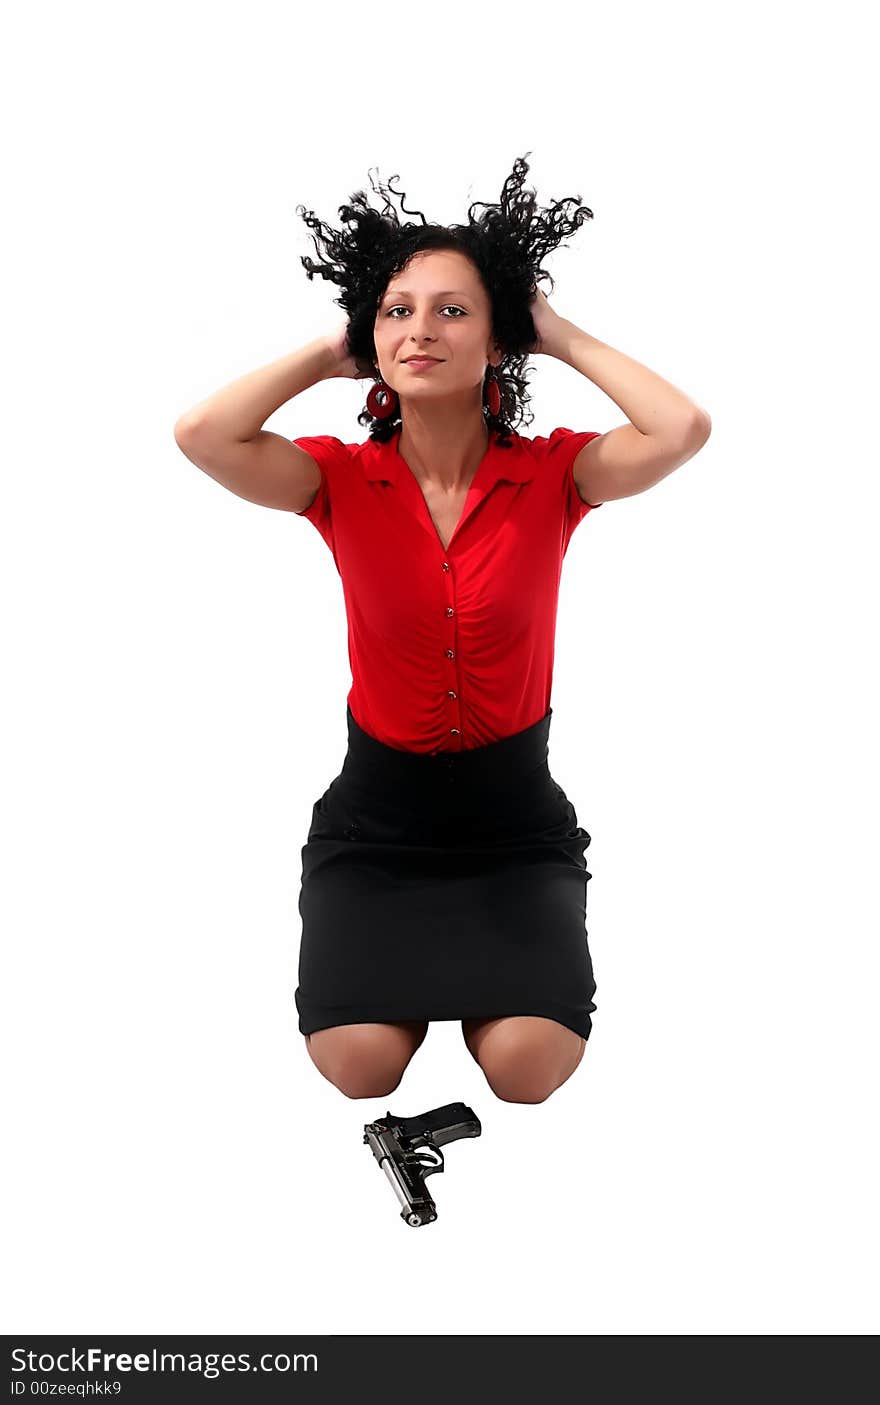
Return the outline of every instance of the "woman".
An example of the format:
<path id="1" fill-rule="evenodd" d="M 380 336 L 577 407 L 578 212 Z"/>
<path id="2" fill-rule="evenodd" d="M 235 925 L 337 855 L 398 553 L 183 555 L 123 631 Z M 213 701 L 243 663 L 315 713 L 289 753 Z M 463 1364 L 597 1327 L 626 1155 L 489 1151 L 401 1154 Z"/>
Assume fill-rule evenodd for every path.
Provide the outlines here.
<path id="1" fill-rule="evenodd" d="M 708 417 L 674 387 L 555 314 L 537 287 L 541 257 L 592 215 L 579 205 L 568 219 L 563 200 L 542 215 L 522 185 L 528 166 L 519 159 L 497 205 L 464 226 L 400 224 L 386 194 L 384 212 L 372 211 L 361 191 L 341 211 L 347 230 L 338 234 L 307 213 L 322 263 L 303 257 L 305 268 L 341 285 L 346 320 L 336 333 L 222 391 L 178 424 L 178 442 L 192 460 L 240 495 L 308 517 L 332 551 L 343 584 L 353 682 L 347 706 L 348 749 L 340 773 L 314 805 L 303 860 L 299 908 L 303 924 L 296 1003 L 309 1054 L 320 1071 L 350 1098 L 385 1096 L 395 1089 L 432 1020 L 461 1019 L 465 1042 L 499 1098 L 540 1103 L 575 1072 L 591 1032 L 596 986 L 585 932 L 588 834 L 547 766 L 554 642 L 561 565 L 573 532 L 592 508 L 651 486 L 696 452 L 708 433 Z M 563 429 L 532 439 L 515 432 L 527 398 L 523 364 L 535 352 L 561 357 L 607 390 L 633 422 L 607 434 Z M 291 444 L 259 428 L 282 402 L 319 379 L 376 375 L 360 422 L 370 427 L 367 442 L 349 444 L 329 435 L 300 436 Z"/>

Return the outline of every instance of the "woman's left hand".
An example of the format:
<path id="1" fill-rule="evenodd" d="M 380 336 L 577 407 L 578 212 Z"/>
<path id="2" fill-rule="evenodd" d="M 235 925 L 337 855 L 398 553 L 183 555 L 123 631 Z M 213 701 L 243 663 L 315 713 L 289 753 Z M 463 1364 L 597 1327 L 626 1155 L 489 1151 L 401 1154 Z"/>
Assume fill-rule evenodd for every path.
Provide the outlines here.
<path id="1" fill-rule="evenodd" d="M 530 353 L 554 355 L 554 341 L 558 336 L 566 319 L 561 318 L 551 307 L 545 295 L 535 286 L 531 298 L 530 309 L 537 336 L 537 340 Z"/>

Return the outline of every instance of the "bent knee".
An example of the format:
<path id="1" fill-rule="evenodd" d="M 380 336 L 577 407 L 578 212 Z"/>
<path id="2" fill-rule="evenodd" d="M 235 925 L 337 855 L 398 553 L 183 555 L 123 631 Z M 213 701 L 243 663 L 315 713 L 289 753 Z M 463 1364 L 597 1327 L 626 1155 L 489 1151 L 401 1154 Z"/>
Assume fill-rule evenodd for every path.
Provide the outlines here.
<path id="1" fill-rule="evenodd" d="M 527 1070 L 517 1069 L 499 1071 L 491 1069 L 485 1069 L 485 1075 L 492 1090 L 499 1099 L 510 1102 L 530 1104 L 537 1104 L 545 1101 L 560 1085 L 560 1079 L 543 1077 L 530 1074 Z"/>
<path id="2" fill-rule="evenodd" d="M 331 1077 L 327 1075 L 337 1088 L 349 1099 L 363 1099 L 384 1097 L 396 1090 L 401 1081 L 403 1070 L 387 1075 L 383 1069 L 375 1069 L 366 1068 L 355 1070 L 343 1070 Z"/>
<path id="3" fill-rule="evenodd" d="M 580 1037 L 574 1045 L 569 1038 L 542 1038 L 533 1025 L 529 1028 L 499 1030 L 495 1042 L 486 1041 L 481 1049 L 480 1064 L 493 1092 L 502 1100 L 525 1103 L 541 1103 L 570 1078 L 580 1063 L 587 1043 Z"/>
<path id="4" fill-rule="evenodd" d="M 397 1089 L 409 1061 L 418 1046 L 412 1034 L 396 1026 L 360 1024 L 323 1029 L 306 1037 L 309 1054 L 321 1073 L 345 1095 L 353 1099 L 385 1096 Z"/>

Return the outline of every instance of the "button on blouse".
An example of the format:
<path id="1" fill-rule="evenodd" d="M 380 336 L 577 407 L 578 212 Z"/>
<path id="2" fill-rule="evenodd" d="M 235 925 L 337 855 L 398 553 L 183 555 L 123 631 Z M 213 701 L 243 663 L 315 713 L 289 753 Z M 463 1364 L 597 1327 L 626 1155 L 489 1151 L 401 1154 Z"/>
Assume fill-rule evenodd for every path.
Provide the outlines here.
<path id="1" fill-rule="evenodd" d="M 561 565 L 575 529 L 592 508 L 578 495 L 571 468 L 580 449 L 599 433 L 557 428 L 547 438 L 510 434 L 510 448 L 499 445 L 495 431 L 469 489 L 462 515 L 446 548 L 441 542 L 417 479 L 399 451 L 399 430 L 388 443 L 347 444 L 331 435 L 301 436 L 292 441 L 312 456 L 321 471 L 321 484 L 311 505 L 301 514 L 313 523 L 330 550 L 343 585 L 352 680 L 347 702 L 358 726 L 386 745 L 414 752 L 459 751 L 498 740 L 529 727 L 546 715 L 550 707 Z"/>

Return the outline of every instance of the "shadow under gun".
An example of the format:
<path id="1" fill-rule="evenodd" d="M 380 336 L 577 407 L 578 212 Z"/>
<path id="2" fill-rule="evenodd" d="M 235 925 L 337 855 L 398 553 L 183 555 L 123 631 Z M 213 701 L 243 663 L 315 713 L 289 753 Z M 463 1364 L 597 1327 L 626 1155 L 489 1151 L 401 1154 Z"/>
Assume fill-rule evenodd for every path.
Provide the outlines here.
<path id="1" fill-rule="evenodd" d="M 418 1227 L 437 1220 L 435 1203 L 425 1187 L 427 1176 L 443 1171 L 445 1167 L 441 1146 L 454 1140 L 481 1135 L 481 1124 L 471 1108 L 457 1101 L 412 1118 L 396 1118 L 390 1113 L 364 1127 L 364 1139 L 387 1176 L 402 1206 L 401 1217 L 409 1226 Z"/>

